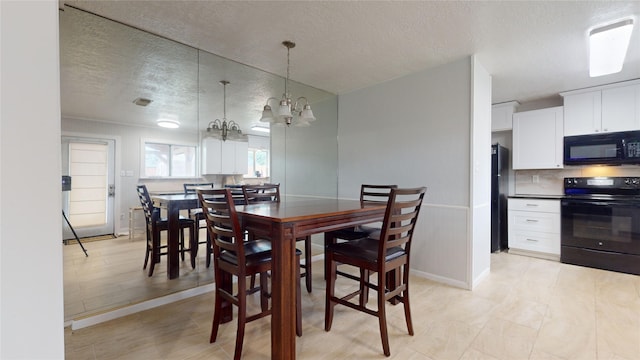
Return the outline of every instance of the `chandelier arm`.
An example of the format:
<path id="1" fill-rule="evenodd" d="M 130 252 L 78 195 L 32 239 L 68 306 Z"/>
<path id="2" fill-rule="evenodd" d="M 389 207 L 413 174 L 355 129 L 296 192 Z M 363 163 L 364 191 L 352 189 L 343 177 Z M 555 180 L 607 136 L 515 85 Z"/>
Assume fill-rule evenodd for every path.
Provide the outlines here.
<path id="1" fill-rule="evenodd" d="M 272 100 L 276 100 L 274 101 L 279 102 L 279 99 L 278 99 L 274 97 L 270 97 L 266 100 L 265 105 L 269 105 L 269 102 Z"/>
<path id="2" fill-rule="evenodd" d="M 305 105 L 309 105 L 309 102 L 307 98 L 303 96 L 300 97 L 295 100 L 295 105 L 291 108 L 296 111 L 301 111 L 302 109 L 297 106 L 301 105 L 303 106 Z M 300 101 L 300 100 L 304 99 L 304 105 L 301 104 Z"/>

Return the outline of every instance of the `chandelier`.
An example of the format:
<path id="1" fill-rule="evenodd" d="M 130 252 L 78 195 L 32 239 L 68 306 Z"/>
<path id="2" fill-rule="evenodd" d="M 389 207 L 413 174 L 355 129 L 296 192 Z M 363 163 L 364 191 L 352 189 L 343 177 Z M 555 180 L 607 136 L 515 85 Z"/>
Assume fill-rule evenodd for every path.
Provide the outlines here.
<path id="1" fill-rule="evenodd" d="M 279 100 L 273 97 L 268 98 L 264 107 L 260 121 L 263 122 L 268 122 L 272 124 L 280 125 L 309 126 L 311 122 L 316 120 L 306 97 L 300 97 L 293 101 L 291 96 L 288 91 L 288 87 L 290 68 L 290 49 L 295 47 L 295 43 L 291 41 L 283 41 L 283 45 L 287 48 L 287 73 L 285 81 L 285 89 L 281 99 L 278 104 L 277 110 L 277 114 L 274 114 L 269 102 L 273 100 L 277 101 Z"/>
<path id="2" fill-rule="evenodd" d="M 225 80 L 219 81 L 223 86 L 224 101 L 223 104 L 223 116 L 222 120 L 216 119 L 213 121 L 209 122 L 208 126 L 206 130 L 207 134 L 208 135 L 221 138 L 224 142 L 228 139 L 244 139 L 245 137 L 242 133 L 239 126 L 235 121 L 231 121 L 227 122 L 226 115 L 226 87 L 230 82 Z"/>

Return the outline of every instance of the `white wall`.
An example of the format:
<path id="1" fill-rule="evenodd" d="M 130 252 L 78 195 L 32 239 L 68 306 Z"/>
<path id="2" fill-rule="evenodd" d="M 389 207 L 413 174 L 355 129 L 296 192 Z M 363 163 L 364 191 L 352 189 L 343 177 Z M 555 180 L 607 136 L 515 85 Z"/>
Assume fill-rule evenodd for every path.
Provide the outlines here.
<path id="1" fill-rule="evenodd" d="M 469 242 L 471 155 L 472 72 L 471 57 L 452 63 L 339 96 L 338 156 L 339 162 L 338 193 L 340 197 L 357 199 L 361 183 L 393 183 L 402 187 L 423 186 L 428 187 L 412 247 L 412 269 L 436 280 L 467 288 L 471 288 L 470 269 L 471 250 Z M 485 105 L 490 119 L 490 89 Z M 484 153 L 489 156 L 490 130 L 487 130 L 487 148 Z M 484 127 L 484 120 L 477 125 Z"/>
<path id="2" fill-rule="evenodd" d="M 281 193 L 288 195 L 299 195 L 325 197 L 336 197 L 337 190 L 337 97 L 333 96 L 320 102 L 311 104 L 313 113 L 317 120 L 311 123 L 310 127 L 271 127 L 271 150 L 272 182 L 281 183 Z"/>
<path id="3" fill-rule="evenodd" d="M 471 133 L 471 183 L 472 203 L 471 222 L 470 226 L 472 230 L 469 242 L 471 250 L 471 269 L 470 280 L 472 287 L 480 282 L 483 278 L 489 274 L 490 266 L 491 231 L 491 77 L 485 68 L 478 61 L 474 55 L 472 61 L 472 75 L 473 81 L 471 99 L 473 105 L 471 115 L 472 128 Z"/>
<path id="4" fill-rule="evenodd" d="M 58 1 L 0 1 L 1 45 L 1 85 L 0 167 L 0 359 L 64 359 L 61 211 L 60 110 L 58 38 Z"/>

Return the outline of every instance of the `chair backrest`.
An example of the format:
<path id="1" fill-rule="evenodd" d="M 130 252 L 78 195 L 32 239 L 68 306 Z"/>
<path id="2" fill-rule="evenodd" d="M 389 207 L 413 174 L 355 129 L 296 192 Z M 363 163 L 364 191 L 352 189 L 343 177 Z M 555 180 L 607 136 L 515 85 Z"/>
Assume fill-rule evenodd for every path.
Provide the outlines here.
<path id="1" fill-rule="evenodd" d="M 209 189 L 209 188 L 213 189 L 214 187 L 214 183 L 184 183 L 183 185 L 185 194 L 195 194 L 197 189 Z"/>
<path id="2" fill-rule="evenodd" d="M 395 188 L 390 191 L 380 236 L 379 247 L 379 256 L 378 263 L 383 264 L 388 250 L 395 247 L 402 247 L 408 258 L 409 255 L 411 242 L 415 226 L 424 196 L 426 192 L 426 187 L 420 187 L 416 188 Z"/>
<path id="3" fill-rule="evenodd" d="M 208 233 L 209 233 L 213 242 L 214 259 L 217 259 L 223 250 L 231 251 L 238 257 L 238 264 L 245 264 L 243 241 L 243 232 L 236 211 L 232 194 L 231 189 L 225 188 L 226 189 L 196 190 L 206 220 Z"/>
<path id="4" fill-rule="evenodd" d="M 360 199 L 361 203 L 370 203 L 377 202 L 375 203 L 383 202 L 387 202 L 390 194 L 391 190 L 397 188 L 397 185 L 380 185 L 362 184 L 361 187 Z"/>
<path id="5" fill-rule="evenodd" d="M 251 204 L 265 202 L 279 203 L 280 199 L 279 184 L 266 184 L 262 185 L 244 185 L 242 188 L 245 201 L 245 204 Z"/>
<path id="6" fill-rule="evenodd" d="M 159 215 L 159 209 L 155 208 L 148 192 L 146 185 L 137 185 L 136 188 L 145 216 L 145 218 L 147 225 L 151 225 L 158 219 Z"/>

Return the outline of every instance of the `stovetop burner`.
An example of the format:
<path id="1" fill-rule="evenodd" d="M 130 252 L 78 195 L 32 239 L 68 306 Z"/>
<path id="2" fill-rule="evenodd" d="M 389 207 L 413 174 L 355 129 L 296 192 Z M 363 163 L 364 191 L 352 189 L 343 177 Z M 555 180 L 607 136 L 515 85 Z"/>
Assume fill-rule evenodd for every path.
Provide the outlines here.
<path id="1" fill-rule="evenodd" d="M 570 198 L 609 199 L 629 199 L 640 198 L 640 177 L 569 177 L 564 179 L 564 189 L 565 197 Z"/>

